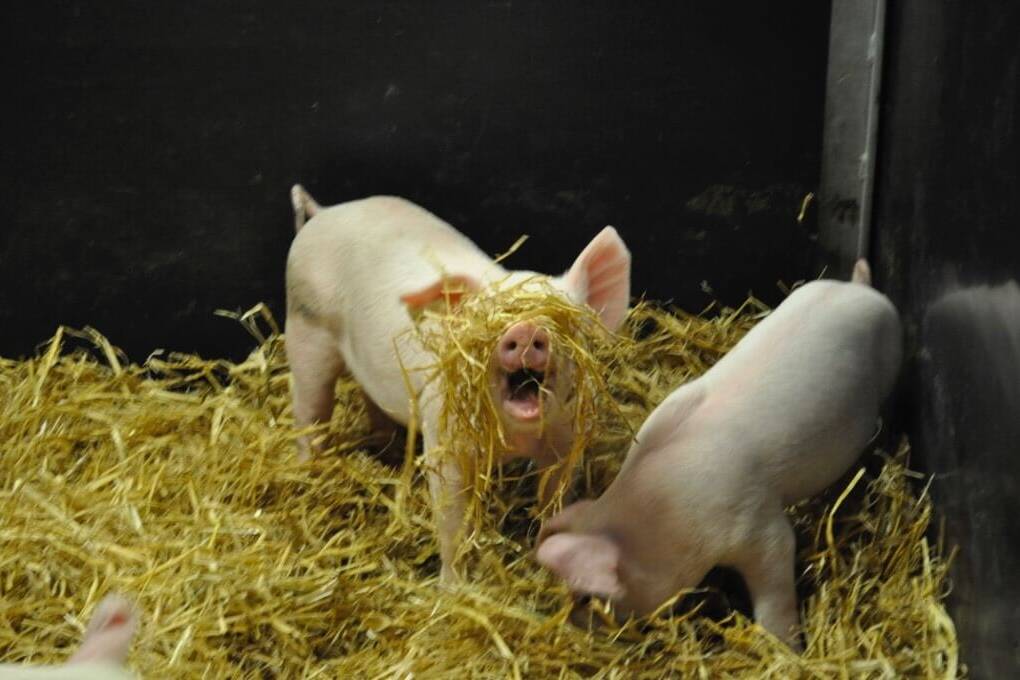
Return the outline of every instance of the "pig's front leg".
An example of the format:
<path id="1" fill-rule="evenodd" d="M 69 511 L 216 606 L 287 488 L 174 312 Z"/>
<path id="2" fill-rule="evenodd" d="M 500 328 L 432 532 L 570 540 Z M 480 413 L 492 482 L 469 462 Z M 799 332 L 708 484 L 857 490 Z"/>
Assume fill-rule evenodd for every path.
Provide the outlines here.
<path id="1" fill-rule="evenodd" d="M 755 620 L 764 628 L 786 642 L 796 651 L 801 651 L 800 638 L 796 631 L 799 619 L 794 574 L 795 540 L 792 528 L 782 508 L 761 514 L 751 532 L 752 542 L 741 550 L 735 565 L 744 578 L 752 600 Z"/>
<path id="2" fill-rule="evenodd" d="M 564 486 L 564 501 L 570 489 L 574 467 L 568 460 L 573 440 L 573 435 L 570 427 L 556 427 L 544 438 L 542 451 L 535 458 L 537 471 L 539 475 L 538 500 L 539 510 L 545 510 L 553 502 L 562 483 Z"/>
<path id="3" fill-rule="evenodd" d="M 437 532 L 441 561 L 440 584 L 445 587 L 455 584 L 460 579 L 455 565 L 464 532 L 470 486 L 465 480 L 458 462 L 452 454 L 444 451 L 440 456 L 430 454 L 429 486 Z M 430 446 L 429 437 L 425 437 L 424 443 L 427 451 L 438 451 L 434 445 Z"/>

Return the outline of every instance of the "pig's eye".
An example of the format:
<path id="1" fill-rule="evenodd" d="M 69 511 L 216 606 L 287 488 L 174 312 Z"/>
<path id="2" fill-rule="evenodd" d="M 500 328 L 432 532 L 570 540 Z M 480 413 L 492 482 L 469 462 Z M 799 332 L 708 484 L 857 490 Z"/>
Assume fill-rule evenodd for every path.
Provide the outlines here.
<path id="1" fill-rule="evenodd" d="M 592 597 L 589 593 L 581 596 L 575 596 L 574 602 L 575 606 L 582 607 L 586 607 L 590 605 Z"/>

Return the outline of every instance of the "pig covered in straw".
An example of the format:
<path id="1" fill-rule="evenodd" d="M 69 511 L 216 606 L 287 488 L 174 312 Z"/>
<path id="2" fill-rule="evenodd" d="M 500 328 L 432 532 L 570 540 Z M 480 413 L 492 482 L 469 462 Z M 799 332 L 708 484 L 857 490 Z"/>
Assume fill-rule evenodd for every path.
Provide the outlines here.
<path id="1" fill-rule="evenodd" d="M 297 231 L 287 261 L 286 349 L 293 374 L 293 400 L 296 425 L 302 428 L 328 420 L 333 408 L 335 380 L 346 369 L 367 393 L 374 423 L 379 427 L 387 418 L 407 426 L 414 410 L 407 388 L 416 394 L 425 451 L 429 461 L 429 484 L 437 519 L 442 583 L 452 583 L 458 578 L 454 566 L 464 526 L 471 481 L 461 461 L 489 453 L 473 450 L 462 456 L 446 455 L 457 443 L 447 441 L 441 423 L 445 398 L 440 385 L 417 370 L 435 361 L 414 332 L 414 319 L 434 304 L 454 308 L 465 296 L 486 297 L 514 288 L 550 287 L 567 304 L 590 307 L 609 330 L 617 328 L 626 315 L 630 291 L 630 254 L 614 228 L 606 227 L 585 247 L 565 274 L 555 277 L 505 269 L 454 228 L 422 208 L 398 197 L 378 196 L 322 208 L 298 185 L 291 190 Z M 489 400 L 496 405 L 501 427 L 499 460 L 527 457 L 562 479 L 570 478 L 574 432 L 568 380 L 570 360 L 552 346 L 552 331 L 539 315 L 510 322 L 493 339 L 487 370 L 491 372 Z M 556 479 L 542 486 L 548 493 L 562 486 Z M 300 445 L 307 450 L 311 444 L 305 438 Z"/>

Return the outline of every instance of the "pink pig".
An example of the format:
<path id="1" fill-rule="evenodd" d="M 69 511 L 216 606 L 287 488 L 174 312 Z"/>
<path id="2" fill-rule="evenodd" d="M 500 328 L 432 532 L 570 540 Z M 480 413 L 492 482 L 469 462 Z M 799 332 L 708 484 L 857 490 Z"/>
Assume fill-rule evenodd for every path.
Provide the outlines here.
<path id="1" fill-rule="evenodd" d="M 412 328 L 412 311 L 442 299 L 444 287 L 480 294 L 540 276 L 530 272 L 508 272 L 458 231 L 422 208 L 398 197 L 378 196 L 322 208 L 297 185 L 291 191 L 297 232 L 287 262 L 286 349 L 293 374 L 292 393 L 296 424 L 299 428 L 328 420 L 334 407 L 334 382 L 345 368 L 371 399 L 374 424 L 380 426 L 388 419 L 406 425 L 412 415 L 401 363 L 408 368 L 428 366 L 432 359 L 407 331 Z M 502 406 L 500 414 L 510 446 L 501 458 L 531 457 L 542 470 L 555 464 L 569 451 L 572 438 L 571 413 L 563 406 L 566 399 L 563 358 L 551 355 L 546 330 L 526 321 L 508 327 L 496 342 L 492 371 L 493 402 Z M 609 329 L 615 329 L 624 319 L 629 301 L 630 253 L 614 229 L 608 226 L 591 241 L 564 276 L 544 278 L 574 303 L 591 305 Z M 433 453 L 454 443 L 442 441 L 438 426 L 441 397 L 433 384 L 425 386 L 419 406 L 424 445 L 431 466 L 429 484 L 436 515 L 443 584 L 457 580 L 453 565 L 466 508 L 465 483 L 457 466 L 448 457 L 438 461 Z M 421 373 L 411 373 L 415 391 L 423 389 Z M 546 393 L 540 402 L 537 379 Z M 571 474 L 560 465 L 555 475 Z M 545 488 L 556 489 L 558 476 Z M 303 441 L 300 447 L 307 452 L 310 443 Z"/>
<path id="2" fill-rule="evenodd" d="M 887 298 L 871 288 L 868 266 L 862 259 L 855 268 L 854 282 L 813 281 L 798 288 L 703 376 L 678 388 L 654 410 L 641 427 L 618 476 L 599 499 L 577 502 L 549 521 L 539 534 L 537 560 L 566 581 L 578 601 L 591 594 L 610 600 L 617 618 L 646 615 L 683 588 L 695 587 L 716 564 L 734 567 L 744 578 L 752 598 L 755 619 L 768 630 L 797 647 L 798 612 L 794 579 L 795 536 L 783 508 L 826 489 L 852 465 L 875 431 L 879 408 L 895 383 L 901 360 L 901 329 L 897 311 Z"/>
<path id="3" fill-rule="evenodd" d="M 137 625 L 137 616 L 132 605 L 119 596 L 112 595 L 105 598 L 98 606 L 87 628 L 82 644 L 65 665 L 47 667 L 41 666 L 35 667 L 11 664 L 0 664 L 0 680 L 130 680 L 133 676 L 122 665 L 128 653 Z"/>

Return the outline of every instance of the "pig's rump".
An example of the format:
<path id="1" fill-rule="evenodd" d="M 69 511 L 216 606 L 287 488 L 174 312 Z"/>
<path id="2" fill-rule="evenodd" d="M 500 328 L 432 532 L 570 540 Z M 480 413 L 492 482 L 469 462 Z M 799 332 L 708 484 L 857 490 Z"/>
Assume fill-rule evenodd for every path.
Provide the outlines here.
<path id="1" fill-rule="evenodd" d="M 873 435 L 882 395 L 887 394 L 899 363 L 899 322 L 894 309 L 885 297 L 866 286 L 820 280 L 801 287 L 754 329 L 703 378 L 707 396 L 695 413 L 702 433 L 713 433 L 722 449 L 748 451 L 748 473 L 766 476 L 781 492 L 785 502 L 792 502 L 821 491 L 850 464 Z"/>

